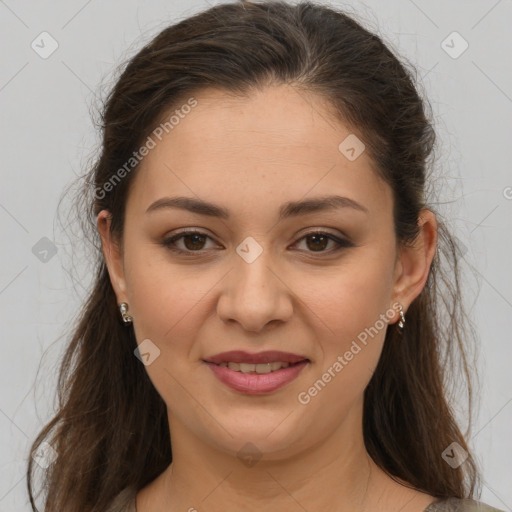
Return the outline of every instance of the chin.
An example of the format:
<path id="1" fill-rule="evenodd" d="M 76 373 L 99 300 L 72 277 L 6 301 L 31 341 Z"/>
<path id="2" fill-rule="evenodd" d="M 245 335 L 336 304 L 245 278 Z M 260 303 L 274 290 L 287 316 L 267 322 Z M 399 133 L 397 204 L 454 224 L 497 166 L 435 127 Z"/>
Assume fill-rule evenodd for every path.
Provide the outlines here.
<path id="1" fill-rule="evenodd" d="M 257 412 L 248 413 L 246 418 L 238 418 L 233 422 L 226 421 L 221 424 L 227 429 L 222 432 L 222 438 L 217 440 L 218 447 L 231 453 L 235 452 L 239 456 L 246 452 L 255 456 L 265 456 L 265 459 L 278 459 L 288 453 L 290 446 L 296 445 L 300 437 L 299 425 L 287 418 L 288 412 L 268 413 L 263 417 L 256 419 Z"/>

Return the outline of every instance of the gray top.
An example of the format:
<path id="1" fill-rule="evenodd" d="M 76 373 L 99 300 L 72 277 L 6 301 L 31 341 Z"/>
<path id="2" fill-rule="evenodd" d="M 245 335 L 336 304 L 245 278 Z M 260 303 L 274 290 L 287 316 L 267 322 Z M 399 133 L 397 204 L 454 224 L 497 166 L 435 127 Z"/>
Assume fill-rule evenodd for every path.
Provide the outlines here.
<path id="1" fill-rule="evenodd" d="M 430 504 L 423 512 L 505 512 L 502 510 L 494 508 L 481 502 L 467 499 L 451 498 L 439 501 Z M 126 488 L 118 495 L 107 512 L 136 512 L 135 496 L 137 491 L 130 488 Z"/>
<path id="2" fill-rule="evenodd" d="M 492 507 L 484 503 L 478 501 L 467 499 L 451 498 L 432 503 L 423 512 L 504 512 L 503 510 Z M 135 508 L 132 512 L 136 512 Z"/>
<path id="3" fill-rule="evenodd" d="M 137 491 L 132 488 L 126 488 L 120 493 L 116 497 L 107 512 L 137 512 L 136 509 L 135 498 Z"/>

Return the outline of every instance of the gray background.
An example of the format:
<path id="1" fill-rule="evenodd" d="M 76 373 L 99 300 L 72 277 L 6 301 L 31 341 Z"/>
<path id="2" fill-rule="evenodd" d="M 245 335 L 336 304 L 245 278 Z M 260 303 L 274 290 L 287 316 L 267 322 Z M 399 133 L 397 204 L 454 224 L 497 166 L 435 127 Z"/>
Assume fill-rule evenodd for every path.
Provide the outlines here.
<path id="1" fill-rule="evenodd" d="M 66 235 L 56 217 L 57 207 L 65 186 L 82 173 L 97 149 L 98 138 L 89 112 L 113 81 L 113 69 L 165 26 L 216 3 L 203 1 L 28 1 L 0 0 L 0 33 L 3 63 L 0 68 L 1 152 L 0 225 L 2 240 L 0 275 L 0 303 L 2 323 L 0 370 L 0 512 L 28 511 L 24 474 L 29 443 L 52 412 L 57 363 L 66 342 L 66 331 L 84 296 L 90 277 L 86 263 L 71 260 L 70 227 Z M 484 472 L 483 501 L 507 511 L 512 510 L 511 465 L 512 388 L 511 379 L 512 278 L 510 270 L 512 247 L 512 211 L 511 134 L 512 116 L 511 1 L 412 0 L 333 3 L 361 16 L 367 27 L 377 32 L 416 66 L 433 108 L 440 142 L 437 167 L 444 176 L 435 181 L 447 204 L 439 209 L 451 219 L 452 228 L 467 250 L 465 256 L 473 269 L 467 299 L 480 339 L 477 368 L 481 376 L 481 399 L 469 441 Z M 45 30 L 58 43 L 58 49 L 44 60 L 30 45 Z M 467 50 L 455 59 L 440 44 L 455 30 L 470 44 Z M 461 48 L 461 40 L 447 39 L 455 52 Z M 45 51 L 52 47 L 46 38 Z"/>

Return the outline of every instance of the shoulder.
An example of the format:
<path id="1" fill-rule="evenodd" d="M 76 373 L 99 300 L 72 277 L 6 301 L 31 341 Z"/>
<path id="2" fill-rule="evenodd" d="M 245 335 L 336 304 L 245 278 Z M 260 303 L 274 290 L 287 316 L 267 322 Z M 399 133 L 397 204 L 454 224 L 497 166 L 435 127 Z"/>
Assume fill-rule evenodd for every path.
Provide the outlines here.
<path id="1" fill-rule="evenodd" d="M 135 502 L 136 490 L 132 488 L 126 488 L 119 493 L 109 507 L 106 512 L 136 512 Z"/>
<path id="2" fill-rule="evenodd" d="M 492 507 L 484 503 L 469 499 L 450 498 L 435 502 L 430 504 L 423 512 L 505 512 L 503 511 Z"/>

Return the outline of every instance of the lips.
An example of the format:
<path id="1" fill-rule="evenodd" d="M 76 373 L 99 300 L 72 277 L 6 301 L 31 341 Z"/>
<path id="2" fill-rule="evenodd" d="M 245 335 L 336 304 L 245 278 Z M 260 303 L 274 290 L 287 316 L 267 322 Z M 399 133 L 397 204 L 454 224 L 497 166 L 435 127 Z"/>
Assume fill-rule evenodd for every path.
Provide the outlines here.
<path id="1" fill-rule="evenodd" d="M 260 395 L 270 393 L 277 391 L 293 381 L 309 364 L 309 360 L 304 360 L 285 368 L 269 373 L 264 374 L 252 373 L 244 373 L 230 369 L 214 363 L 208 362 L 203 363 L 208 366 L 216 378 L 226 386 L 240 393 L 252 395 Z"/>
<path id="2" fill-rule="evenodd" d="M 279 362 L 289 363 L 291 365 L 303 361 L 309 361 L 306 356 L 280 351 L 265 351 L 257 353 L 250 353 L 243 351 L 229 351 L 210 356 L 204 359 L 205 362 L 217 364 L 218 365 L 222 363 L 236 363 L 257 364 Z"/>

